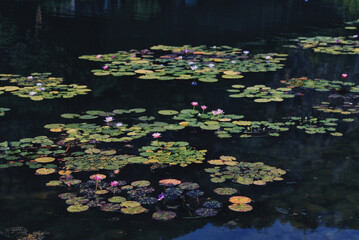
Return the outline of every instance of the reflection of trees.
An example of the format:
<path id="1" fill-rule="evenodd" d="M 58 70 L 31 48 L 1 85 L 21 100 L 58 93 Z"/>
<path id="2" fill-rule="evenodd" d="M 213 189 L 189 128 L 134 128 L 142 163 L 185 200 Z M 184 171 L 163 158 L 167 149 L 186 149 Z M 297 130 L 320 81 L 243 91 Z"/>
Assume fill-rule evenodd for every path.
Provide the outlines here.
<path id="1" fill-rule="evenodd" d="M 355 18 L 358 18 L 359 10 L 359 1 L 357 0 L 343 0 L 339 1 L 323 0 L 328 4 L 334 4 L 335 8 L 340 12 L 339 14 L 343 16 L 344 20 L 348 21 L 349 20 L 355 20 Z"/>

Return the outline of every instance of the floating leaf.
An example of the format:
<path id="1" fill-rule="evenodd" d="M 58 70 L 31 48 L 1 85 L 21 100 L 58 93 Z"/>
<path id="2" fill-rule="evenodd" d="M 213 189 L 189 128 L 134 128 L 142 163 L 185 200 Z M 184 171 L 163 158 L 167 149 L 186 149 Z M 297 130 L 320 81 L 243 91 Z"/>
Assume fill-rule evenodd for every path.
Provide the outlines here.
<path id="1" fill-rule="evenodd" d="M 40 168 L 36 170 L 36 174 L 41 175 L 48 175 L 56 172 L 56 170 L 52 168 Z"/>
<path id="2" fill-rule="evenodd" d="M 142 207 L 143 206 L 138 206 L 136 207 L 131 207 L 121 208 L 121 212 L 125 214 L 133 215 L 142 213 L 147 211 L 147 209 Z"/>
<path id="3" fill-rule="evenodd" d="M 228 208 L 233 211 L 240 212 L 247 212 L 252 210 L 253 208 L 253 207 L 247 204 L 231 204 L 233 205 L 229 205 Z"/>
<path id="4" fill-rule="evenodd" d="M 229 200 L 231 203 L 238 204 L 243 204 L 250 203 L 252 200 L 250 198 L 243 196 L 234 196 L 229 199 Z"/>
<path id="5" fill-rule="evenodd" d="M 152 218 L 156 220 L 163 221 L 167 221 L 171 220 L 176 217 L 176 213 L 175 213 L 171 211 L 159 211 L 154 213 L 153 212 Z"/>
<path id="6" fill-rule="evenodd" d="M 236 189 L 232 188 L 225 187 L 227 188 L 218 188 L 214 189 L 214 192 L 218 194 L 219 195 L 232 195 L 238 192 Z"/>
<path id="7" fill-rule="evenodd" d="M 89 209 L 89 206 L 80 204 L 76 205 L 72 205 L 67 208 L 67 211 L 70 212 L 81 212 L 85 211 Z"/>

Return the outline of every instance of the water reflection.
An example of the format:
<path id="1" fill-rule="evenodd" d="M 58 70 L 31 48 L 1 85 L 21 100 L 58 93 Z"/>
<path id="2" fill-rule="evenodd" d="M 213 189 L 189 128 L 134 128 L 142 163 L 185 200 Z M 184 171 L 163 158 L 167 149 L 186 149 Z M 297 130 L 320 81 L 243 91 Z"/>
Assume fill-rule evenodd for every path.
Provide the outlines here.
<path id="1" fill-rule="evenodd" d="M 346 230 L 348 229 L 339 230 L 335 228 L 320 227 L 314 230 L 300 230 L 288 224 L 284 224 L 278 221 L 276 221 L 271 227 L 267 227 L 259 230 L 251 228 L 247 229 L 236 228 L 232 229 L 229 227 L 215 227 L 209 224 L 200 229 L 181 237 L 175 239 L 175 240 L 196 239 L 218 240 L 219 239 L 233 239 L 254 240 L 252 239 L 261 240 L 274 240 L 281 239 L 300 240 L 304 239 L 309 240 L 325 240 L 330 239 L 351 240 L 359 238 L 359 231 L 355 230 Z"/>
<path id="2" fill-rule="evenodd" d="M 255 112 L 250 102 L 228 99 L 226 90 L 233 83 L 224 81 L 218 83 L 193 86 L 188 82 L 174 82 L 146 81 L 131 78 L 121 79 L 110 77 L 97 78 L 91 75 L 90 70 L 99 65 L 77 60 L 78 55 L 115 51 L 122 49 L 145 48 L 155 44 L 181 45 L 186 44 L 227 44 L 232 46 L 249 45 L 251 51 L 287 51 L 290 55 L 285 70 L 274 73 L 262 74 L 247 74 L 242 81 L 247 85 L 261 84 L 274 85 L 282 79 L 305 76 L 336 80 L 344 71 L 349 74 L 349 80 L 359 82 L 359 56 L 331 56 L 315 54 L 310 51 L 284 49 L 272 39 L 282 33 L 315 34 L 304 26 L 316 28 L 329 27 L 347 20 L 358 18 L 358 1 L 272 1 L 262 0 L 224 1 L 220 4 L 213 0 L 103 0 L 83 1 L 79 0 L 17 1 L 5 0 L 0 2 L 0 72 L 11 72 L 25 75 L 31 72 L 53 72 L 55 76 L 64 76 L 69 82 L 84 83 L 94 90 L 90 95 L 76 98 L 75 103 L 71 100 L 51 101 L 41 104 L 7 95 L 1 95 L 2 105 L 14 109 L 1 119 L 0 128 L 1 141 L 48 134 L 42 126 L 47 123 L 64 121 L 58 116 L 65 112 L 80 112 L 90 109 L 100 109 L 108 111 L 118 108 L 145 107 L 149 109 L 149 115 L 154 115 L 160 109 L 183 109 L 195 98 L 213 108 L 223 108 L 226 112 L 241 113 L 252 119 L 278 120 L 283 114 L 307 116 L 319 114 L 312 110 L 313 105 L 327 100 L 326 95 L 306 93 L 303 97 L 281 103 L 256 106 Z M 219 141 L 214 135 L 191 129 L 178 133 L 170 133 L 167 138 L 187 140 L 199 148 L 206 148 L 210 145 L 209 158 L 233 154 L 246 161 L 263 161 L 267 164 L 290 170 L 284 183 L 255 188 L 240 186 L 240 191 L 256 199 L 254 211 L 246 215 L 229 215 L 207 220 L 193 220 L 179 219 L 173 224 L 159 225 L 151 220 L 149 216 L 128 218 L 120 215 L 118 221 L 96 210 L 89 211 L 84 218 L 66 214 L 63 201 L 58 201 L 56 191 L 50 192 L 43 187 L 47 179 L 34 177 L 32 170 L 0 170 L 1 226 L 24 224 L 52 232 L 52 239 L 82 239 L 97 236 L 101 239 L 149 239 L 186 239 L 237 239 L 237 235 L 244 239 L 359 239 L 357 230 L 337 230 L 341 228 L 358 229 L 359 203 L 357 176 L 359 167 L 358 138 L 359 132 L 355 125 L 348 124 L 340 130 L 346 133 L 340 140 L 323 136 L 309 136 L 301 132 L 294 131 L 277 139 L 252 138 L 248 139 L 233 138 Z M 212 185 L 208 186 L 208 177 L 201 169 L 189 168 L 162 171 L 157 174 L 197 181 L 208 191 L 212 190 Z M 128 170 L 127 175 L 139 176 L 139 172 Z M 78 226 L 74 231 L 67 231 L 71 226 Z M 331 29 L 335 34 L 340 27 Z"/>

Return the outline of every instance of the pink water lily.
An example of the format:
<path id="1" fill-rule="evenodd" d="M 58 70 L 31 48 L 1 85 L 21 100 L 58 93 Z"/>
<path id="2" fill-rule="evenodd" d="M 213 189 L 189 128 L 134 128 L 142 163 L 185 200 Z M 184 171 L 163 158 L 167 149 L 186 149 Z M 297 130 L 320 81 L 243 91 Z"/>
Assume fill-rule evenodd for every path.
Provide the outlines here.
<path id="1" fill-rule="evenodd" d="M 110 66 L 106 65 L 104 66 L 103 67 L 104 71 L 105 70 L 109 68 L 109 67 Z"/>
<path id="2" fill-rule="evenodd" d="M 100 174 L 93 174 L 95 175 L 91 175 L 90 178 L 90 179 L 95 180 L 96 180 L 96 186 L 95 191 L 97 191 L 98 183 L 98 181 L 100 181 L 106 178 L 106 175 Z"/>
<path id="3" fill-rule="evenodd" d="M 110 184 L 111 187 L 117 187 L 119 184 L 119 182 L 117 181 L 112 181 Z"/>
<path id="4" fill-rule="evenodd" d="M 217 109 L 217 113 L 219 114 L 223 114 L 225 112 L 221 109 Z"/>
<path id="5" fill-rule="evenodd" d="M 123 125 L 123 123 L 121 122 L 119 122 L 117 123 L 116 124 L 117 127 L 122 127 Z"/>
<path id="6" fill-rule="evenodd" d="M 155 133 L 152 134 L 153 138 L 157 138 L 161 137 L 161 133 L 157 133 L 159 132 Z"/>
<path id="7" fill-rule="evenodd" d="M 101 55 L 96 55 L 96 58 L 99 59 L 103 56 Z"/>
<path id="8" fill-rule="evenodd" d="M 340 76 L 342 76 L 342 78 L 347 78 L 348 74 L 344 73 Z"/>
<path id="9" fill-rule="evenodd" d="M 202 114 L 204 114 L 204 110 L 208 109 L 207 108 L 207 106 L 203 105 L 201 106 L 202 112 Z"/>
<path id="10" fill-rule="evenodd" d="M 198 102 L 192 102 L 191 105 L 194 106 L 198 106 Z"/>

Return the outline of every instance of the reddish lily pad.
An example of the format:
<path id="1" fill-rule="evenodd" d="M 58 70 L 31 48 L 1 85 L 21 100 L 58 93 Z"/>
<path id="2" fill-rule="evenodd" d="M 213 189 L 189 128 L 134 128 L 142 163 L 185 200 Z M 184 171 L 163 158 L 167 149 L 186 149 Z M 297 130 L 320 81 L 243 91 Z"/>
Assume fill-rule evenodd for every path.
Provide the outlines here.
<path id="1" fill-rule="evenodd" d="M 181 181 L 176 179 L 162 179 L 164 180 L 160 180 L 159 183 L 160 185 L 165 186 L 172 186 L 181 184 Z"/>
<path id="2" fill-rule="evenodd" d="M 219 195 L 232 195 L 238 192 L 237 190 L 233 188 L 228 188 L 228 187 L 226 188 L 218 188 L 214 189 L 214 192 L 218 194 Z"/>
<path id="3" fill-rule="evenodd" d="M 175 213 L 171 211 L 159 211 L 154 213 L 153 212 L 152 218 L 156 220 L 163 221 L 167 221 L 171 220 L 176 217 L 176 213 Z"/>

